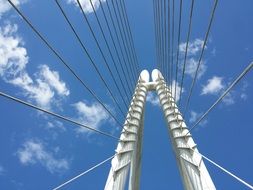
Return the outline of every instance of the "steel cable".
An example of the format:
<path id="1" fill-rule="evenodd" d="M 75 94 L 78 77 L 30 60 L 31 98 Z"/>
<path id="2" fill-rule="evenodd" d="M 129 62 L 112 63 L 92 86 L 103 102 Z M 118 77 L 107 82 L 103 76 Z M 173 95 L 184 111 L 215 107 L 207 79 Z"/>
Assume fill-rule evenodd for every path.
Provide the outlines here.
<path id="1" fill-rule="evenodd" d="M 200 57 L 198 61 L 197 67 L 195 73 L 193 80 L 191 84 L 191 85 L 188 97 L 187 98 L 186 105 L 184 111 L 184 116 L 186 115 L 189 105 L 191 96 L 193 91 L 193 89 L 195 85 L 198 74 L 198 71 L 201 64 L 202 59 L 206 45 L 208 38 L 211 28 L 212 23 L 214 18 L 215 11 L 217 6 L 218 0 L 215 0 L 211 15 L 210 21 L 209 22 L 207 31 L 205 37 L 201 52 Z"/>
<path id="2" fill-rule="evenodd" d="M 84 82 L 74 71 L 60 55 L 49 43 L 32 24 L 20 10 L 15 6 L 11 0 L 8 0 L 8 1 L 10 4 L 16 11 L 21 17 L 28 25 L 33 31 L 45 44 L 53 53 L 60 61 L 74 76 L 82 85 L 99 103 L 116 122 L 122 129 L 122 126 L 118 119 L 114 116 L 111 112 L 103 103 L 97 96 Z"/>
<path id="3" fill-rule="evenodd" d="M 55 113 L 45 109 L 39 107 L 27 102 L 13 96 L 11 96 L 5 93 L 0 91 L 0 96 L 4 97 L 8 99 L 16 102 L 26 106 L 37 110 L 53 116 L 68 122 L 79 126 L 95 132 L 108 137 L 112 138 L 116 140 L 120 140 L 120 139 L 110 134 L 94 128 L 88 126 L 74 120 L 61 115 Z"/>
<path id="4" fill-rule="evenodd" d="M 196 0 L 192 0 L 190 12 L 190 16 L 188 29 L 187 36 L 185 51 L 184 59 L 183 64 L 182 74 L 181 79 L 180 85 L 179 100 L 179 104 L 177 105 L 180 105 L 182 97 L 182 92 L 184 79 L 186 64 L 187 57 L 188 51 L 189 42 L 191 31 L 192 24 L 192 20 L 194 5 L 194 1 Z"/>

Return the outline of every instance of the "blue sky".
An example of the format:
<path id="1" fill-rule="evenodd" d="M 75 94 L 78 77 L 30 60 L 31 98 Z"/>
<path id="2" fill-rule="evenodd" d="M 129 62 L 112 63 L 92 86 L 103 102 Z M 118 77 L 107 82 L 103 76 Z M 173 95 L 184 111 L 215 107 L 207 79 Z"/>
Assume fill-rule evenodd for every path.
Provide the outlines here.
<path id="1" fill-rule="evenodd" d="M 5 190 L 18 189 L 51 189 L 99 162 L 113 155 L 117 144 L 115 140 L 79 128 L 70 124 L 33 110 L 0 97 L 1 126 L 0 131 L 0 188 Z M 59 61 L 37 37 L 10 6 L 6 0 L 0 0 L 0 90 L 42 107 L 69 117 L 116 136 L 120 136 L 120 130 L 115 123 L 102 108 L 62 65 Z M 233 0 L 219 1 L 212 28 L 205 52 L 201 69 L 201 75 L 198 79 L 192 97 L 189 111 L 185 118 L 188 126 L 192 126 L 198 117 L 205 112 L 208 108 L 253 59 L 253 29 L 252 22 L 253 14 L 252 10 L 253 2 L 249 0 L 240 2 Z M 252 133 L 253 75 L 251 71 L 231 92 L 219 106 L 208 115 L 204 122 L 191 132 L 198 146 L 198 150 L 253 185 L 252 162 L 253 158 L 252 145 Z M 54 1 L 15 0 L 15 2 L 22 11 L 50 42 L 85 82 L 90 86 L 117 117 L 123 123 L 123 118 L 109 96 L 67 24 L 61 14 Z M 150 93 L 148 97 L 145 113 L 144 138 L 142 164 L 141 189 L 183 189 L 161 108 L 157 103 L 157 95 Z M 152 0 L 144 1 L 128 0 L 126 5 L 139 61 L 140 68 L 152 71 L 156 66 Z M 197 0 L 193 20 L 193 27 L 190 43 L 191 50 L 188 59 L 183 97 L 183 106 L 186 99 L 196 62 L 205 33 L 213 1 L 209 0 L 204 2 Z M 61 4 L 73 23 L 95 61 L 101 64 L 102 60 L 90 33 L 74 0 L 61 0 Z M 103 189 L 110 167 L 110 162 L 67 186 L 62 189 Z M 217 189 L 248 189 L 213 166 L 205 162 Z M 180 53 L 184 52 L 190 2 L 185 2 L 183 11 L 181 49 Z M 89 19 L 104 49 L 106 49 L 94 16 L 88 5 L 86 11 Z M 112 80 L 102 64 L 97 65 L 106 79 L 111 85 Z M 98 16 L 102 17 L 101 8 L 97 7 Z M 114 86 L 112 92 L 117 92 Z M 104 27 L 105 22 L 101 19 Z"/>

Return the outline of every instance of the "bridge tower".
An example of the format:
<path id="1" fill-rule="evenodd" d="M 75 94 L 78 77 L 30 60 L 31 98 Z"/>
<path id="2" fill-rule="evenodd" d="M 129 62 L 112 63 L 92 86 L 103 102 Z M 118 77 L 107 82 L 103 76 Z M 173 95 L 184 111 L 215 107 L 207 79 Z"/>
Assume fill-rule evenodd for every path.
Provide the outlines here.
<path id="1" fill-rule="evenodd" d="M 152 82 L 149 82 L 149 74 L 147 70 L 142 71 L 138 80 L 128 113 L 121 133 L 120 140 L 117 145 L 115 157 L 111 160 L 111 168 L 105 186 L 105 190 L 125 190 L 127 179 L 128 181 L 128 190 L 138 190 L 140 182 L 141 157 L 144 113 L 147 93 L 153 90 L 158 94 L 159 100 L 162 107 L 167 125 L 169 137 L 176 157 L 177 163 L 185 190 L 214 190 L 216 189 L 208 172 L 201 155 L 198 151 L 197 147 L 188 129 L 172 95 L 170 89 L 167 85 L 160 71 L 156 69 L 152 71 Z"/>

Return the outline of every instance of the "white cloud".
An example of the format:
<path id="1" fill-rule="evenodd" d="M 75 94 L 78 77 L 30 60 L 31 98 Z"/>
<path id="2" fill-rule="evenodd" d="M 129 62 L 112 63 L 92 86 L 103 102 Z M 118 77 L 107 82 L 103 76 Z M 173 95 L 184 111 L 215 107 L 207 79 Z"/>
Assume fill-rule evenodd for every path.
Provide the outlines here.
<path id="1" fill-rule="evenodd" d="M 43 65 L 39 67 L 39 71 L 35 74 L 36 78 L 35 81 L 24 71 L 18 76 L 11 80 L 7 81 L 8 82 L 22 89 L 25 95 L 30 99 L 34 101 L 40 106 L 44 108 L 50 109 L 52 103 L 57 103 L 55 96 L 58 95 L 58 99 L 69 95 L 69 91 L 66 87 L 65 83 L 59 79 L 59 73 L 55 71 L 50 70 L 48 66 L 44 65 Z"/>
<path id="2" fill-rule="evenodd" d="M 243 81 L 243 84 L 241 90 L 240 98 L 245 101 L 248 99 L 248 95 L 246 93 L 247 89 L 249 85 L 250 84 L 246 81 Z"/>
<path id="3" fill-rule="evenodd" d="M 235 103 L 235 96 L 232 95 L 233 92 L 231 92 L 227 94 L 222 100 L 225 105 L 231 105 Z"/>
<path id="4" fill-rule="evenodd" d="M 2 15 L 7 12 L 11 9 L 11 6 L 7 0 L 0 0 L 0 19 Z M 26 0 L 12 0 L 13 4 L 16 4 L 14 5 L 18 6 L 28 1 Z"/>
<path id="5" fill-rule="evenodd" d="M 5 170 L 4 167 L 0 165 L 0 176 L 5 174 Z"/>
<path id="6" fill-rule="evenodd" d="M 223 78 L 221 77 L 213 76 L 212 78 L 208 79 L 207 84 L 202 87 L 202 90 L 201 95 L 220 95 L 224 92 L 227 85 L 225 83 L 224 85 Z M 223 99 L 222 102 L 226 105 L 231 105 L 235 103 L 235 95 L 233 91 L 232 91 L 226 95 Z"/>
<path id="7" fill-rule="evenodd" d="M 14 25 L 8 24 L 3 27 L 0 27 L 0 58 L 1 56 L 0 63 L 0 76 L 8 77 L 9 76 L 15 76 L 19 73 L 25 69 L 27 63 L 29 58 L 28 58 L 26 49 L 22 46 L 23 42 L 21 38 L 15 35 L 15 32 L 16 34 L 18 28 L 17 25 Z"/>
<path id="8" fill-rule="evenodd" d="M 36 80 L 33 80 L 26 70 L 29 59 L 26 48 L 24 48 L 24 43 L 20 37 L 16 34 L 18 27 L 15 25 L 8 24 L 3 27 L 0 27 L 0 75 L 6 82 L 14 85 L 22 89 L 24 93 L 30 100 L 35 101 L 39 105 L 45 108 L 50 109 L 52 103 L 57 103 L 55 95 L 58 95 L 58 99 L 69 95 L 69 91 L 66 87 L 66 84 L 60 80 L 59 73 L 51 70 L 47 65 L 43 65 L 39 66 L 39 71 L 35 75 Z"/>
<path id="9" fill-rule="evenodd" d="M 61 131 L 65 131 L 66 129 L 63 124 L 62 122 L 55 120 L 47 122 L 46 128 L 49 129 L 59 129 Z"/>
<path id="10" fill-rule="evenodd" d="M 90 0 L 79 0 L 85 13 L 92 13 L 93 11 L 92 6 L 90 2 Z M 92 0 L 92 4 L 93 4 L 95 10 L 97 10 L 99 8 L 100 4 L 99 0 Z M 79 7 L 77 1 L 78 0 L 67 0 L 67 2 L 75 5 Z M 107 0 L 100 0 L 101 2 L 102 3 L 106 1 Z"/>
<path id="11" fill-rule="evenodd" d="M 172 81 L 172 87 L 170 84 L 171 93 L 172 91 L 172 96 L 175 97 L 175 85 L 176 87 L 176 101 L 175 99 L 176 103 L 178 101 L 180 97 L 179 98 L 180 94 L 180 86 L 178 82 L 176 83 L 175 84 L 175 80 Z M 184 92 L 184 88 L 182 88 L 182 94 Z"/>
<path id="12" fill-rule="evenodd" d="M 146 99 L 148 103 L 149 101 L 152 105 L 156 106 L 160 105 L 158 96 L 154 93 L 152 92 L 150 92 L 148 93 Z"/>
<path id="13" fill-rule="evenodd" d="M 187 55 L 189 56 L 193 56 L 198 54 L 201 50 L 203 46 L 204 42 L 203 40 L 197 38 L 197 40 L 196 38 L 193 42 L 189 42 L 188 44 Z M 179 48 L 180 53 L 185 53 L 186 51 L 186 42 L 184 43 L 180 43 Z M 206 46 L 205 48 L 207 48 Z"/>
<path id="14" fill-rule="evenodd" d="M 160 102 L 158 97 L 155 93 L 149 92 L 147 95 L 147 102 L 149 102 L 153 105 L 156 106 L 160 105 Z M 180 97 L 179 98 L 180 92 L 180 86 L 178 82 L 175 84 L 175 80 L 173 80 L 172 85 L 172 87 L 170 84 L 171 93 L 172 91 L 172 96 L 175 97 L 175 86 L 176 84 L 176 101 L 175 99 L 176 103 L 178 101 Z M 184 93 L 184 88 L 182 88 L 182 93 Z"/>
<path id="15" fill-rule="evenodd" d="M 148 103 L 149 101 L 152 105 L 156 106 L 160 105 L 160 102 L 158 97 L 155 93 L 151 92 L 148 93 L 146 99 Z M 178 101 L 180 97 L 179 98 L 180 92 L 180 86 L 178 82 L 176 84 L 176 102 Z M 172 96 L 175 97 L 175 80 L 173 80 L 172 85 L 173 86 L 169 85 L 172 93 Z M 182 88 L 182 93 L 184 93 L 184 88 Z"/>
<path id="16" fill-rule="evenodd" d="M 191 111 L 190 114 L 189 123 L 194 124 L 196 121 L 197 123 L 197 120 L 201 117 L 202 113 L 194 112 L 196 111 Z M 205 119 L 203 120 L 198 124 L 201 126 L 205 126 L 203 125 L 207 124 L 207 120 Z"/>
<path id="17" fill-rule="evenodd" d="M 30 99 L 36 102 L 38 105 L 43 107 L 44 108 L 50 109 L 51 105 L 51 101 L 54 96 L 54 92 L 51 89 L 49 84 L 47 83 L 46 83 L 39 78 L 34 82 L 27 73 L 24 73 L 24 74 L 17 77 L 12 80 L 8 81 L 10 83 L 15 85 L 16 86 L 21 88 L 26 96 Z"/>
<path id="18" fill-rule="evenodd" d="M 66 129 L 63 123 L 57 120 L 50 120 L 52 121 L 48 121 L 46 124 L 42 124 L 47 130 L 48 131 L 51 139 L 56 140 L 59 136 L 59 134 L 65 132 L 66 130 Z M 47 119 L 49 119 L 48 117 Z"/>
<path id="19" fill-rule="evenodd" d="M 207 83 L 202 89 L 201 95 L 209 95 L 207 94 L 213 95 L 217 95 L 219 96 L 224 93 L 226 89 L 230 84 L 230 82 L 227 83 L 223 82 L 223 78 L 221 77 L 213 76 L 212 78 L 207 81 Z M 247 100 L 248 96 L 246 92 L 247 89 L 249 84 L 248 83 L 247 81 L 243 81 L 243 83 L 241 87 L 238 91 L 232 90 L 223 98 L 222 102 L 226 105 L 234 105 L 237 99 L 241 99 L 245 101 Z"/>
<path id="20" fill-rule="evenodd" d="M 211 55 L 214 56 L 216 56 L 216 52 L 217 52 L 216 48 L 213 48 L 212 52 L 211 50 Z"/>
<path id="21" fill-rule="evenodd" d="M 236 91 L 234 90 L 230 91 L 223 99 L 224 100 L 222 100 L 225 105 L 231 105 L 235 104 L 237 99 L 242 99 L 240 100 L 246 101 L 248 98 L 247 89 L 249 85 L 250 84 L 246 81 L 243 81 L 242 84 L 241 88 Z M 227 87 L 229 84 L 228 82 L 228 84 Z"/>
<path id="22" fill-rule="evenodd" d="M 18 151 L 17 154 L 20 162 L 25 165 L 29 165 L 40 164 L 44 167 L 50 172 L 52 173 L 64 171 L 68 169 L 69 169 L 69 163 L 67 159 L 61 159 L 63 158 L 58 159 L 50 152 L 46 149 L 42 142 L 41 142 L 37 140 L 27 140 Z"/>
<path id="23" fill-rule="evenodd" d="M 187 74 L 191 77 L 193 78 L 195 74 L 198 64 L 199 58 L 199 54 L 202 48 L 204 41 L 198 38 L 193 41 L 188 43 L 188 50 L 186 64 L 185 70 L 185 74 Z M 199 79 L 205 72 L 207 68 L 206 63 L 206 61 L 202 59 L 199 67 L 198 74 L 197 78 Z M 180 44 L 179 47 L 180 54 L 181 54 L 183 58 L 186 50 L 186 42 Z M 207 48 L 207 46 L 204 47 Z M 182 66 L 183 68 L 183 65 Z"/>
<path id="24" fill-rule="evenodd" d="M 191 111 L 190 114 L 189 122 L 192 123 L 196 122 L 199 116 L 199 114 L 197 112 L 193 111 Z"/>
<path id="25" fill-rule="evenodd" d="M 190 58 L 186 60 L 185 74 L 187 74 L 193 78 L 195 75 L 198 64 L 198 61 L 194 58 Z M 198 70 L 198 73 L 197 78 L 200 78 L 205 72 L 207 68 L 206 63 L 206 62 L 202 60 Z"/>
<path id="26" fill-rule="evenodd" d="M 40 76 L 43 80 L 44 81 L 48 84 L 49 84 L 51 88 L 52 88 L 60 95 L 68 96 L 70 93 L 68 89 L 66 88 L 66 84 L 60 80 L 59 73 L 55 71 L 50 70 L 48 66 L 46 65 L 41 65 L 40 70 Z"/>
<path id="27" fill-rule="evenodd" d="M 213 94 L 216 95 L 214 94 L 219 94 L 225 87 L 225 85 L 223 83 L 223 78 L 221 77 L 214 76 L 210 79 L 208 79 L 207 84 L 203 86 L 202 90 L 201 95 Z"/>
<path id="28" fill-rule="evenodd" d="M 247 101 L 248 95 L 246 93 L 242 93 L 240 96 L 241 99 L 245 101 L 246 99 Z"/>
<path id="29" fill-rule="evenodd" d="M 107 121 L 109 117 L 107 113 L 103 108 L 102 106 L 97 103 L 93 103 L 90 105 L 87 104 L 83 102 L 80 101 L 74 104 L 74 106 L 78 113 L 80 122 L 91 127 L 98 129 L 103 123 Z M 84 128 L 78 128 L 78 132 L 88 133 L 92 131 L 89 130 Z"/>

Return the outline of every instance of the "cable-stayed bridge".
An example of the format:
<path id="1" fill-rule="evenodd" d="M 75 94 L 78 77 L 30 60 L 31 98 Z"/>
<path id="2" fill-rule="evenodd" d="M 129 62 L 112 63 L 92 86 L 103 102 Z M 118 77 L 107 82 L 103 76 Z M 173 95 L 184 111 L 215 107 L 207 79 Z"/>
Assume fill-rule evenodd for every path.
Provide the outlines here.
<path id="1" fill-rule="evenodd" d="M 187 59 L 190 55 L 190 41 L 193 30 L 193 16 L 196 11 L 195 0 L 190 0 L 189 13 L 187 20 L 187 25 L 183 27 L 186 32 L 186 42 L 182 56 L 180 51 L 182 39 L 182 21 L 186 7 L 184 0 L 153 0 L 153 15 L 156 61 L 155 69 L 150 73 L 146 70 L 141 70 L 137 52 L 126 4 L 124 0 L 115 0 L 99 1 L 88 0 L 84 1 L 76 0 L 76 5 L 80 11 L 81 19 L 85 24 L 96 49 L 97 55 L 101 56 L 100 62 L 96 60 L 71 19 L 61 1 L 55 0 L 55 4 L 68 28 L 73 35 L 89 65 L 93 68 L 95 72 L 93 77 L 99 80 L 118 112 L 116 113 L 110 108 L 96 92 L 91 85 L 87 83 L 73 66 L 33 23 L 23 12 L 13 0 L 6 0 L 33 33 L 49 50 L 81 86 L 104 110 L 111 118 L 115 124 L 121 131 L 120 137 L 113 134 L 81 122 L 64 115 L 56 113 L 51 110 L 21 99 L 1 90 L 0 95 L 3 99 L 10 100 L 77 126 L 92 131 L 97 134 L 116 140 L 115 154 L 54 188 L 59 189 L 67 187 L 71 188 L 71 182 L 78 179 L 100 167 L 107 162 L 111 162 L 111 167 L 103 189 L 129 189 L 134 190 L 140 188 L 140 183 L 143 140 L 144 116 L 146 98 L 148 91 L 154 91 L 159 98 L 159 103 L 162 108 L 171 145 L 173 149 L 178 168 L 184 188 L 188 190 L 216 189 L 215 184 L 204 163 L 209 163 L 236 180 L 249 189 L 253 189 L 251 184 L 238 175 L 225 168 L 198 149 L 192 134 L 193 130 L 198 127 L 203 120 L 207 118 L 209 113 L 213 111 L 245 76 L 249 73 L 253 66 L 251 62 L 234 77 L 229 85 L 202 115 L 201 114 L 193 125 L 188 125 L 184 117 L 189 111 L 194 90 L 198 81 L 199 74 L 215 17 L 216 10 L 219 4 L 219 0 L 214 0 L 212 6 L 205 33 L 200 47 L 199 54 L 185 99 L 185 103 L 183 106 L 183 92 L 186 85 L 186 77 Z M 95 19 L 91 20 L 84 5 L 88 5 Z M 96 22 L 97 28 L 93 28 L 92 22 Z M 104 70 L 108 72 L 108 76 L 104 75 Z M 97 13 L 99 8 L 101 14 Z"/>

